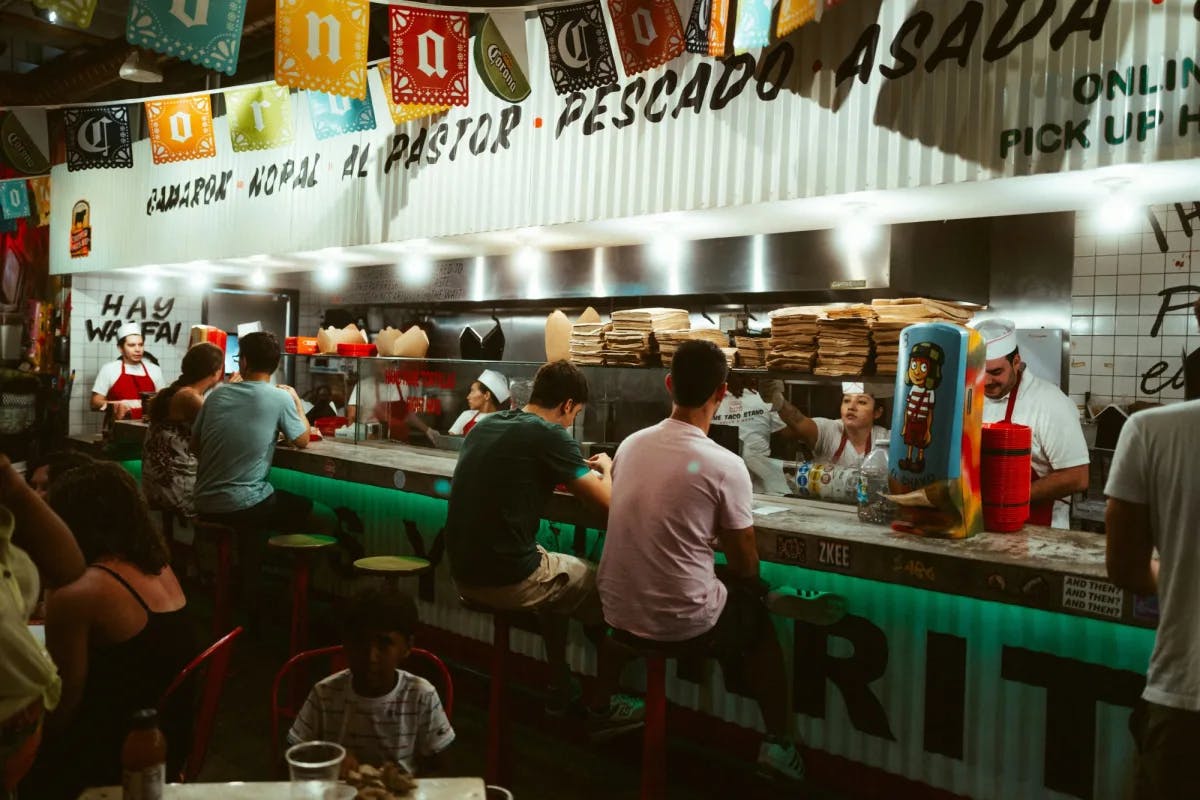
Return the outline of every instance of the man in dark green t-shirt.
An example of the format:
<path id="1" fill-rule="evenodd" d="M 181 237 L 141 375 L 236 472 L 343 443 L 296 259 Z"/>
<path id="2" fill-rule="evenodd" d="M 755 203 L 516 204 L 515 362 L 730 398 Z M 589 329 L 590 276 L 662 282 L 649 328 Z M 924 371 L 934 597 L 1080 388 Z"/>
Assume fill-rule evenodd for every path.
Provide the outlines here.
<path id="1" fill-rule="evenodd" d="M 466 437 L 453 477 L 446 528 L 446 540 L 452 575 L 461 594 L 468 599 L 496 609 L 539 612 L 554 682 L 551 709 L 565 709 L 570 700 L 570 670 L 566 660 L 567 619 L 579 619 L 597 643 L 602 679 L 592 704 L 596 725 L 610 732 L 637 726 L 645 709 L 638 699 L 612 695 L 625 654 L 603 635 L 604 619 L 595 580 L 595 565 L 566 554 L 547 552 L 534 541 L 547 503 L 560 483 L 587 504 L 607 512 L 611 497 L 611 460 L 606 454 L 584 461 L 577 442 L 567 433 L 589 397 L 586 378 L 575 365 L 562 361 L 544 364 L 536 375 L 529 403 L 523 409 L 496 413 L 478 423 Z"/>

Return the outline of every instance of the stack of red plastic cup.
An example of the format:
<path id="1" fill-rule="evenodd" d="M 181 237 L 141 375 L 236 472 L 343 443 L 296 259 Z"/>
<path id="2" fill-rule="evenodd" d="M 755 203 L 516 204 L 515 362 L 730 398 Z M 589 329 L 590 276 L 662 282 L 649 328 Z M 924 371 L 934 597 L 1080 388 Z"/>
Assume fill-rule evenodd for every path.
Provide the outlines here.
<path id="1" fill-rule="evenodd" d="M 1031 484 L 1031 452 L 1032 430 L 1027 426 L 1001 422 L 983 425 L 981 443 L 981 472 L 983 512 L 985 530 L 993 532 L 1015 532 L 1022 528 L 1029 516 L 1029 504 Z"/>

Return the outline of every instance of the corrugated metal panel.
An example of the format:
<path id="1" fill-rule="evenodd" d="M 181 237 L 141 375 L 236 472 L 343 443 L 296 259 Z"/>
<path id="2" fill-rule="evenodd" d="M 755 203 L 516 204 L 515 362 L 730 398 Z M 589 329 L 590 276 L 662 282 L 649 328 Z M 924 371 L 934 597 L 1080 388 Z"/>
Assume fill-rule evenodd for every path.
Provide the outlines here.
<path id="1" fill-rule="evenodd" d="M 718 112 L 709 107 L 726 63 L 689 55 L 637 78 L 647 85 L 633 125 L 617 130 L 612 118 L 621 116 L 621 93 L 607 95 L 603 129 L 584 137 L 583 122 L 594 106 L 595 91 L 586 92 L 582 117 L 556 136 L 557 123 L 570 101 L 555 95 L 549 81 L 545 41 L 535 16 L 525 21 L 534 93 L 522 106 L 510 148 L 475 155 L 468 149 L 486 114 L 494 142 L 504 106 L 472 76 L 472 105 L 433 122 L 409 123 L 398 130 L 412 143 L 424 127 L 448 126 L 441 160 L 405 167 L 412 150 L 385 175 L 383 171 L 392 142 L 377 77 L 371 83 L 380 130 L 314 142 L 303 96 L 295 96 L 297 140 L 293 146 L 254 154 L 232 154 L 223 117 L 217 120 L 218 157 L 212 160 L 153 166 L 146 141 L 135 145 L 135 166 L 131 171 L 53 172 L 52 270 L 59 272 L 295 251 L 789 199 L 1200 156 L 1200 136 L 1177 134 L 1179 111 L 1196 93 L 1177 89 L 1080 105 L 1071 94 L 1080 76 L 1147 64 L 1150 84 L 1166 72 L 1168 59 L 1194 58 L 1197 26 L 1183 3 L 1113 2 L 1098 41 L 1075 32 L 1056 53 L 1049 46 L 1050 36 L 1075 4 L 1059 3 L 1052 18 L 1031 41 L 991 64 L 981 54 L 1006 3 L 989 3 L 965 67 L 947 60 L 929 74 L 922 61 L 912 73 L 889 82 L 878 67 L 892 64 L 891 41 L 910 13 L 928 12 L 935 21 L 920 52 L 927 59 L 964 3 L 922 2 L 846 3 L 773 48 L 749 54 L 761 71 L 771 52 L 793 56 L 785 87 L 771 102 L 759 99 L 773 84 L 751 79 L 739 96 Z M 248 182 L 255 166 L 318 153 L 322 153 L 318 188 L 285 193 L 282 198 L 248 200 L 240 188 L 232 201 L 148 218 L 144 212 L 150 189 L 233 168 L 239 181 Z M 1000 157 L 1001 130 L 1087 119 L 1091 147 Z M 862 32 L 877 21 L 881 29 L 875 67 L 865 85 L 854 80 L 835 86 L 834 70 L 852 51 Z M 87 260 L 67 257 L 70 208 L 81 197 L 92 202 L 95 250 Z M 1104 121 L 1115 113 L 1122 131 L 1126 113 L 1164 111 L 1164 124 L 1139 141 L 1105 144 Z M 670 69 L 679 77 L 664 120 L 655 124 L 644 117 L 650 88 Z M 684 86 L 705 67 L 712 70 L 701 113 L 674 113 Z M 368 178 L 342 178 L 342 168 L 354 145 L 370 146 Z M 1024 3 L 1014 30 L 1028 22 L 1042 3 Z"/>

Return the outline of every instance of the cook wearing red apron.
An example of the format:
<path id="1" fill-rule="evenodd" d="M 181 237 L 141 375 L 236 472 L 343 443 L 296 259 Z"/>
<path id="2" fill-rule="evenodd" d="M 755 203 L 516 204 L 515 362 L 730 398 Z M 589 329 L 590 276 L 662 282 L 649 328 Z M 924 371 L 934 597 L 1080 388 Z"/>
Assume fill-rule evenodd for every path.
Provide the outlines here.
<path id="1" fill-rule="evenodd" d="M 141 401 L 143 393 L 154 393 L 163 382 L 161 371 L 144 357 L 141 323 L 129 321 L 118 329 L 116 342 L 121 355 L 120 359 L 104 364 L 97 375 L 92 391 L 91 407 L 95 410 L 104 411 L 113 403 L 117 418 L 124 416 L 122 406 L 129 410 L 129 416 L 134 419 L 141 419 Z M 140 367 L 141 374 L 134 373 Z"/>
<path id="2" fill-rule="evenodd" d="M 125 361 L 121 360 L 121 374 L 106 395 L 106 400 L 111 402 L 118 401 L 136 401 L 140 402 L 142 393 L 153 393 L 157 391 L 156 387 L 147 369 L 143 366 L 146 374 L 140 375 L 131 374 L 127 371 Z M 136 420 L 142 418 L 142 409 L 140 405 L 129 409 L 129 418 Z"/>
<path id="3" fill-rule="evenodd" d="M 1027 522 L 1031 524 L 1042 526 L 1051 526 L 1055 500 L 1038 503 L 1030 503 L 1030 515 Z M 1023 371 L 1018 376 L 1016 384 L 1009 394 L 1004 423 L 1012 424 L 1012 417 L 1023 375 Z M 1031 483 L 1036 483 L 1040 476 L 1031 468 Z"/>

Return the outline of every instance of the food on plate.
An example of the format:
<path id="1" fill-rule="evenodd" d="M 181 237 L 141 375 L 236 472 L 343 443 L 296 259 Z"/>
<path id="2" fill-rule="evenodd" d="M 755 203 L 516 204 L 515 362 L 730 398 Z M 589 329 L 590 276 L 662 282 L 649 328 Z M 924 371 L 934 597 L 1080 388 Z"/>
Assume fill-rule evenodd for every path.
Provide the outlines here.
<path id="1" fill-rule="evenodd" d="M 396 764 L 386 764 L 381 769 L 368 764 L 353 767 L 345 773 L 345 780 L 347 784 L 356 788 L 358 800 L 392 800 L 408 796 L 416 786 L 416 782 L 403 768 Z"/>

